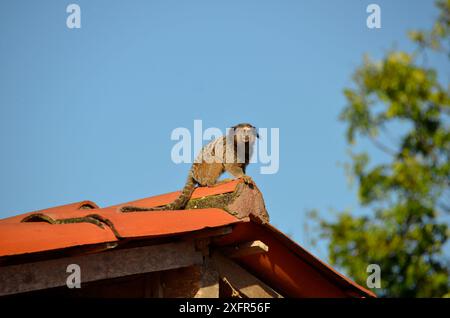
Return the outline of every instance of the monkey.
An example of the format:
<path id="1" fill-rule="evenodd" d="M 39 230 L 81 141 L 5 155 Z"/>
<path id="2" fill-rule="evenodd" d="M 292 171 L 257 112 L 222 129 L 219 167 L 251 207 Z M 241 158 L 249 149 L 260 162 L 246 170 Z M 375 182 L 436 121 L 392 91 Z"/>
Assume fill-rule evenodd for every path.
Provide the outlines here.
<path id="1" fill-rule="evenodd" d="M 202 148 L 196 159 L 189 170 L 187 180 L 181 193 L 177 199 L 170 203 L 162 206 L 152 207 L 145 207 L 125 206 L 121 208 L 121 212 L 155 211 L 174 210 L 183 209 L 191 197 L 194 191 L 196 186 L 212 186 L 218 184 L 219 177 L 226 171 L 236 178 L 242 178 L 247 184 L 252 182 L 251 176 L 246 175 L 246 168 L 250 161 L 253 151 L 254 143 L 259 136 L 255 127 L 248 123 L 242 123 L 232 127 L 227 134 L 212 141 Z"/>
<path id="2" fill-rule="evenodd" d="M 242 123 L 232 127 L 228 134 L 212 141 L 203 148 L 191 167 L 189 171 L 187 180 L 181 194 L 177 199 L 170 203 L 162 206 L 145 208 L 130 206 L 125 206 L 120 209 L 123 212 L 154 211 L 175 210 L 181 209 L 185 207 L 195 189 L 195 185 L 204 186 L 212 186 L 218 184 L 218 179 L 224 172 L 228 172 L 233 176 L 237 178 L 241 178 L 247 183 L 252 183 L 251 177 L 245 174 L 247 165 L 249 164 L 253 151 L 253 147 L 256 140 L 259 136 L 255 127 L 247 123 Z M 97 214 L 92 214 L 82 217 L 62 219 L 58 219 L 54 220 L 46 216 L 39 213 L 35 213 L 24 218 L 21 222 L 36 222 L 40 221 L 55 224 L 80 223 L 91 223 L 102 228 L 106 225 L 111 228 L 116 236 L 120 236 L 111 221 Z"/>

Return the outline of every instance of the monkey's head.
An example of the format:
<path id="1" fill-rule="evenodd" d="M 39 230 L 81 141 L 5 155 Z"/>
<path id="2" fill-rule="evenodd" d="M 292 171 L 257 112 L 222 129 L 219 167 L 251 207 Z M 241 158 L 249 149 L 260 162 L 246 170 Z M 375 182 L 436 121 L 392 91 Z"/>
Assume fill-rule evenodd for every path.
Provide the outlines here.
<path id="1" fill-rule="evenodd" d="M 259 136 L 259 135 L 255 127 L 248 123 L 242 123 L 232 127 L 232 132 L 237 143 L 254 143 Z"/>

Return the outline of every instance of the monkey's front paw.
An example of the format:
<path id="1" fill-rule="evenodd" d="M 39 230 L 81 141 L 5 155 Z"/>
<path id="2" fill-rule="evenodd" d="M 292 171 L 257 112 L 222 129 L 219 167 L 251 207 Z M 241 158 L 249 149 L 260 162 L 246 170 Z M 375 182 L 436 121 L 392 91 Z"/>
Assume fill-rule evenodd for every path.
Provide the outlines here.
<path id="1" fill-rule="evenodd" d="M 245 175 L 241 177 L 246 184 L 253 184 L 253 181 L 251 177 L 247 175 Z"/>

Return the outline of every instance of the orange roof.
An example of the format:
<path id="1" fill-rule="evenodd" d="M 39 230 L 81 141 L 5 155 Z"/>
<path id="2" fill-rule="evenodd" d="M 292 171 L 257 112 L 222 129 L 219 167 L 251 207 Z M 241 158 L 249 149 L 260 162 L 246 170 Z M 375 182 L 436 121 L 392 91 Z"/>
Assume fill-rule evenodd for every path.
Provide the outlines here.
<path id="1" fill-rule="evenodd" d="M 207 228 L 214 228 L 239 222 L 239 220 L 220 209 L 203 209 L 145 213 L 136 212 L 132 213 L 120 213 L 119 206 L 130 204 L 138 206 L 154 206 L 169 203 L 177 197 L 180 191 L 143 199 L 105 208 L 100 208 L 94 203 L 90 201 L 84 201 L 22 214 L 0 220 L 0 257 L 55 250 L 71 247 L 117 241 L 121 238 L 137 238 L 166 236 L 184 233 Z M 89 223 L 57 224 L 51 224 L 43 222 L 20 223 L 25 217 L 37 213 L 42 214 L 54 219 L 60 219 L 81 217 L 93 214 L 98 214 L 112 222 L 120 237 L 116 237 L 109 227 L 102 228 Z M 193 194 L 193 198 L 232 192 L 240 181 L 233 181 L 213 187 L 196 189 Z"/>
<path id="2" fill-rule="evenodd" d="M 154 206 L 169 203 L 177 197 L 180 192 L 174 192 L 100 209 L 94 202 L 85 201 L 23 214 L 0 220 L 0 258 L 15 256 L 33 253 L 53 251 L 82 246 L 104 243 L 112 243 L 124 239 L 150 238 L 174 236 L 208 228 L 215 228 L 233 225 L 233 231 L 216 243 L 220 246 L 254 240 L 260 240 L 269 246 L 269 252 L 265 254 L 247 256 L 239 260 L 240 264 L 259 277 L 272 284 L 291 297 L 337 297 L 342 296 L 371 297 L 375 295 L 353 282 L 316 258 L 271 225 L 264 224 L 252 219 L 239 219 L 220 209 L 215 208 L 173 211 L 153 211 L 149 213 L 135 212 L 123 213 L 118 210 L 120 206 L 132 204 L 138 206 Z M 110 221 L 114 226 L 114 230 L 107 226 L 101 227 L 89 223 L 51 224 L 44 222 L 21 222 L 27 215 L 39 213 L 55 220 L 96 214 Z M 230 182 L 213 187 L 197 188 L 193 194 L 193 199 L 211 195 L 233 192 L 240 180 Z"/>

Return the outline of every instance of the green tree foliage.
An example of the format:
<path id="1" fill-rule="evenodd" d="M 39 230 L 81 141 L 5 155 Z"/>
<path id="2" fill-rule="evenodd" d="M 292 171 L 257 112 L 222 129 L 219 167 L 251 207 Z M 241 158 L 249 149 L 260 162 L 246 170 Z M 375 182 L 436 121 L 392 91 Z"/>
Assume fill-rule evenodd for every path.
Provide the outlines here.
<path id="1" fill-rule="evenodd" d="M 390 159 L 380 164 L 371 163 L 366 152 L 352 153 L 349 172 L 358 185 L 359 198 L 361 205 L 374 212 L 366 216 L 356 217 L 347 212 L 341 213 L 335 221 L 320 220 L 321 234 L 330 240 L 329 251 L 330 261 L 344 270 L 359 283 L 366 286 L 368 264 L 378 264 L 381 268 L 381 289 L 373 289 L 379 296 L 396 297 L 441 297 L 449 293 L 449 275 L 448 260 L 442 251 L 449 233 L 447 225 L 443 219 L 450 211 L 450 194 L 449 190 L 450 176 L 450 129 L 449 125 L 450 107 L 450 85 L 446 89 L 438 81 L 437 70 L 425 66 L 424 59 L 426 52 L 441 53 L 450 58 L 449 42 L 450 38 L 450 0 L 437 1 L 440 14 L 431 31 L 415 31 L 410 33 L 410 38 L 417 44 L 418 50 L 412 53 L 397 51 L 389 52 L 380 62 L 367 58 L 354 74 L 354 88 L 345 89 L 347 104 L 340 117 L 347 125 L 347 139 L 352 148 L 360 140 L 368 139 Z M 392 125 L 396 131 L 407 131 L 392 136 Z M 438 70 L 443 72 L 448 77 L 448 70 Z"/>

